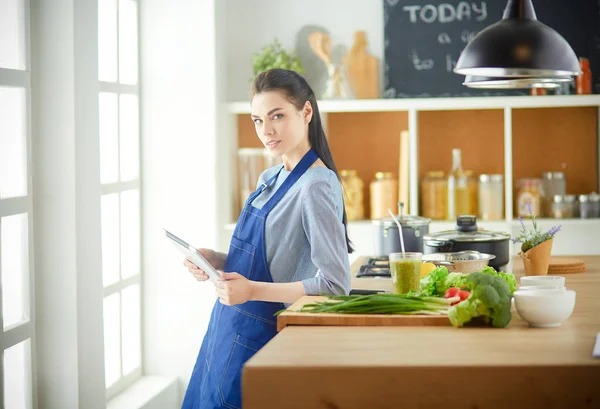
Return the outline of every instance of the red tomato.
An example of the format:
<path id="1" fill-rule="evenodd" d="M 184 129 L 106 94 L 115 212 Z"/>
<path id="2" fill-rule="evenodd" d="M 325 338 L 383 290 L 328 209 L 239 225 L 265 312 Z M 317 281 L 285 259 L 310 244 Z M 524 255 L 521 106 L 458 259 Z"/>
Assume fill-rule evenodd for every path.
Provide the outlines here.
<path id="1" fill-rule="evenodd" d="M 453 298 L 459 295 L 460 289 L 455 287 L 452 287 L 448 289 L 444 295 L 444 298 Z"/>
<path id="2" fill-rule="evenodd" d="M 470 296 L 470 292 L 465 290 L 462 290 L 458 292 L 458 296 L 459 296 L 461 301 L 465 300 L 466 299 Z"/>

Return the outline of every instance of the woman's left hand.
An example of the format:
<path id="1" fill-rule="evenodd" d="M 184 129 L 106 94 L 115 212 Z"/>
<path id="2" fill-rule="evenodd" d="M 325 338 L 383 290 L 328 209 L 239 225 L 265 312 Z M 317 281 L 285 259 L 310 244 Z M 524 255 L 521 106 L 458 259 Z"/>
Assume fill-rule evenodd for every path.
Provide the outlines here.
<path id="1" fill-rule="evenodd" d="M 221 277 L 224 281 L 216 281 L 216 294 L 219 298 L 219 300 L 222 304 L 229 305 L 243 304 L 251 299 L 252 289 L 252 282 L 240 274 L 235 272 L 227 273 L 221 272 Z"/>

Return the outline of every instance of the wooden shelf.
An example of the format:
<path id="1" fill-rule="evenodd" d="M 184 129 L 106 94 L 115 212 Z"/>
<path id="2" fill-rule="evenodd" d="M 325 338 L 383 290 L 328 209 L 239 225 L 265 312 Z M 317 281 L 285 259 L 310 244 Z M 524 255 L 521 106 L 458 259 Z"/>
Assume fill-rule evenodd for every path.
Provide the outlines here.
<path id="1" fill-rule="evenodd" d="M 598 190 L 598 109 L 593 107 L 570 108 L 516 109 L 512 111 L 512 147 L 513 179 L 515 186 L 520 178 L 541 178 L 542 172 L 555 171 L 565 172 L 566 179 L 567 193 L 574 194 L 585 194 Z M 515 188 L 513 197 L 516 197 L 517 187 L 513 186 Z"/>
<path id="2" fill-rule="evenodd" d="M 463 110 L 486 109 L 521 108 L 568 107 L 600 106 L 600 95 L 564 95 L 562 96 L 528 96 L 506 97 L 476 97 L 454 98 L 416 98 L 394 99 L 352 100 L 318 100 L 319 108 L 322 113 L 403 111 L 416 110 L 420 111 L 431 110 Z M 228 112 L 235 114 L 250 114 L 250 102 L 231 102 L 227 104 Z"/>

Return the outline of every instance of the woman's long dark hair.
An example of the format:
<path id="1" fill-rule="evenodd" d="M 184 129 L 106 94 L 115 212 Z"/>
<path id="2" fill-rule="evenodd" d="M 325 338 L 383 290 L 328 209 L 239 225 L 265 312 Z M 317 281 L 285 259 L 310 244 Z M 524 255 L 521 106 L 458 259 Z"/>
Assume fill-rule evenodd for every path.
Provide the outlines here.
<path id="1" fill-rule="evenodd" d="M 340 177 L 335 166 L 322 124 L 317 102 L 313 91 L 304 78 L 297 73 L 293 71 L 282 69 L 270 69 L 259 74 L 254 80 L 252 90 L 253 95 L 269 91 L 280 91 L 284 92 L 288 99 L 299 111 L 303 109 L 306 101 L 310 101 L 313 112 L 311 120 L 309 124 L 309 142 L 311 147 L 326 166 L 335 173 L 339 181 Z M 343 222 L 346 232 L 346 241 L 349 254 L 354 250 L 353 245 L 348 236 L 346 211 L 344 206 L 343 213 Z"/>

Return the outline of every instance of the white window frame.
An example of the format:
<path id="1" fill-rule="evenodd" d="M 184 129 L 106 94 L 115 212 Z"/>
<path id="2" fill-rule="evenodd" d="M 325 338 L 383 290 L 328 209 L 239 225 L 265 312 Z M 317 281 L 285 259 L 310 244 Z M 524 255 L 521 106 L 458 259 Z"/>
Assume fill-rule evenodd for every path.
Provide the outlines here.
<path id="1" fill-rule="evenodd" d="M 137 190 L 139 194 L 140 240 L 140 270 L 138 274 L 117 281 L 104 287 L 104 299 L 123 290 L 131 285 L 138 284 L 140 291 L 139 295 L 140 327 L 140 366 L 130 373 L 125 375 L 122 374 L 123 363 L 122 332 L 118 333 L 121 344 L 119 360 L 120 361 L 121 377 L 113 384 L 106 389 L 106 400 L 110 399 L 130 386 L 143 375 L 143 321 L 142 260 L 143 245 L 141 232 L 142 226 L 142 196 L 141 181 L 142 177 L 141 154 L 141 136 L 140 97 L 139 93 L 140 85 L 140 60 L 139 56 L 140 44 L 140 0 L 130 0 L 137 3 L 137 26 L 138 80 L 136 85 L 120 83 L 119 60 L 119 0 L 117 0 L 117 47 L 116 51 L 117 77 L 116 82 L 99 81 L 98 93 L 113 93 L 117 95 L 117 123 L 120 123 L 120 95 L 127 94 L 136 96 L 138 100 L 138 152 L 139 157 L 138 170 L 138 178 L 134 180 L 122 181 L 111 183 L 101 183 L 101 196 L 117 193 L 119 198 L 119 212 L 121 208 L 121 193 L 131 190 Z M 119 179 L 121 174 L 120 162 L 120 129 L 119 127 L 118 159 L 117 163 Z M 122 298 L 119 304 L 119 319 L 122 320 Z M 121 219 L 119 216 L 119 232 L 121 232 L 120 224 Z"/>
<path id="2" fill-rule="evenodd" d="M 25 88 L 26 114 L 26 151 L 27 191 L 25 196 L 4 199 L 0 199 L 0 218 L 26 213 L 28 222 L 28 255 L 29 267 L 28 286 L 29 320 L 24 322 L 13 325 L 4 330 L 2 291 L 2 284 L 0 279 L 0 344 L 2 348 L 2 355 L 0 355 L 0 387 L 2 391 L 0 395 L 4 397 L 4 353 L 8 349 L 22 342 L 30 340 L 30 358 L 29 367 L 31 379 L 29 387 L 31 392 L 30 403 L 32 408 L 37 408 L 37 384 L 35 358 L 36 345 L 35 328 L 35 297 L 34 250 L 32 176 L 33 172 L 32 160 L 31 123 L 31 66 L 30 23 L 31 17 L 29 0 L 23 0 L 23 7 L 24 18 L 25 70 L 0 68 L 0 87 L 14 87 Z M 0 401 L 0 409 L 11 409 L 6 407 L 3 397 Z M 0 261 L 2 256 L 0 247 Z"/>

